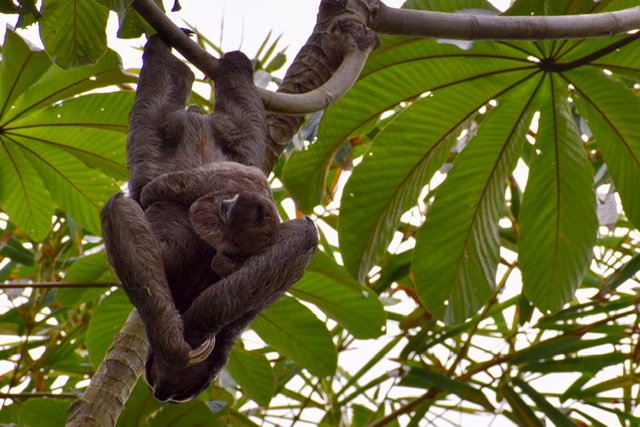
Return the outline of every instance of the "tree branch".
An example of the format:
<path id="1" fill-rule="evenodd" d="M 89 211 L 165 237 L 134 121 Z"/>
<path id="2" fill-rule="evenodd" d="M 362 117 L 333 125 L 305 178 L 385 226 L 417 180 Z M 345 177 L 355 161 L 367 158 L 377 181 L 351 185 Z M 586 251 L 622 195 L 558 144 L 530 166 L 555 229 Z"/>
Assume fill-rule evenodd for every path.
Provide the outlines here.
<path id="1" fill-rule="evenodd" d="M 262 88 L 256 88 L 267 109 L 272 112 L 287 114 L 304 114 L 323 110 L 345 94 L 348 89 L 355 83 L 366 61 L 372 46 L 360 48 L 356 46 L 350 46 L 339 69 L 331 77 L 328 81 L 321 86 L 307 93 L 294 95 L 271 92 Z M 207 52 L 187 36 L 187 34 L 175 25 L 152 0 L 134 0 L 132 6 L 160 35 L 166 43 L 170 45 L 183 55 L 186 59 L 214 81 L 220 61 Z"/>
<path id="2" fill-rule="evenodd" d="M 107 288 L 120 286 L 119 283 L 113 282 L 23 282 L 10 282 L 6 283 L 0 283 L 0 289 L 30 289 L 37 288 L 41 289 L 60 288 Z"/>
<path id="3" fill-rule="evenodd" d="M 115 338 L 105 357 L 91 379 L 91 383 L 82 397 L 72 403 L 70 407 L 66 427 L 95 427 L 114 426 L 138 378 L 142 372 L 146 358 L 147 348 L 147 340 L 143 324 L 136 309 L 132 311 L 122 329 Z"/>
<path id="4" fill-rule="evenodd" d="M 372 47 L 363 50 L 355 49 L 349 49 L 340 66 L 326 83 L 319 87 L 303 94 L 275 93 L 262 88 L 258 88 L 258 92 L 267 110 L 272 112 L 288 114 L 305 114 L 323 110 L 344 95 L 356 81 L 361 71 L 365 64 Z"/>
<path id="5" fill-rule="evenodd" d="M 467 40 L 533 40 L 600 37 L 623 33 L 640 28 L 640 7 L 606 13 L 564 16 L 524 16 L 520 17 L 446 13 L 399 9 L 388 7 L 378 0 L 338 0 L 331 3 L 339 4 L 349 11 L 350 17 L 368 25 L 378 33 Z M 352 46 L 347 52 L 340 68 L 320 87 L 304 94 L 288 95 L 257 88 L 268 111 L 287 114 L 304 114 L 322 110 L 341 97 L 353 85 L 366 61 L 370 48 L 357 48 Z M 166 41 L 206 75 L 214 80 L 220 61 L 204 50 L 172 22 L 152 0 L 134 0 L 133 6 Z"/>
<path id="6" fill-rule="evenodd" d="M 220 61 L 200 47 L 197 43 L 190 39 L 186 33 L 174 24 L 154 2 L 153 0 L 134 0 L 132 6 L 156 31 L 168 45 L 173 47 L 181 53 L 185 59 L 202 71 L 205 75 L 214 80 L 219 66 Z"/>
<path id="7" fill-rule="evenodd" d="M 640 7 L 605 13 L 559 16 L 496 16 L 473 14 L 460 14 L 398 9 L 387 6 L 377 0 L 373 0 L 379 3 L 371 28 L 378 33 L 463 40 L 532 40 L 588 38 L 610 36 L 640 29 Z"/>

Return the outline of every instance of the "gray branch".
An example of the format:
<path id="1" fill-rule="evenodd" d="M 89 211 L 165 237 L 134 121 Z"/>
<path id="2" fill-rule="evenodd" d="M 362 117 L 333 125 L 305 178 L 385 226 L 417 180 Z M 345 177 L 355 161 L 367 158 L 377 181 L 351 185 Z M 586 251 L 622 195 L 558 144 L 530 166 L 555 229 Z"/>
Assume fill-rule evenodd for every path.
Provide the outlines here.
<path id="1" fill-rule="evenodd" d="M 347 52 L 340 67 L 329 80 L 320 87 L 304 94 L 285 94 L 268 91 L 262 88 L 258 88 L 258 92 L 268 110 L 275 113 L 292 114 L 304 114 L 319 111 L 324 109 L 344 95 L 349 88 L 355 83 L 367 59 L 370 49 L 360 50 L 355 46 Z M 204 73 L 208 77 L 214 80 L 219 66 L 219 60 L 211 55 L 190 39 L 186 33 L 176 26 L 152 0 L 134 0 L 132 6 L 161 36 L 165 41 L 183 55 L 187 60 Z"/>
<path id="2" fill-rule="evenodd" d="M 258 92 L 267 110 L 271 112 L 290 114 L 304 114 L 316 112 L 324 109 L 343 96 L 355 82 L 365 64 L 371 49 L 370 47 L 362 51 L 354 48 L 348 51 L 340 66 L 328 81 L 318 88 L 302 94 L 292 94 L 272 92 L 262 88 L 258 88 Z"/>
<path id="3" fill-rule="evenodd" d="M 137 379 L 143 371 L 147 352 L 147 340 L 143 324 L 136 310 L 132 310 L 122 329 L 114 339 L 105 357 L 92 377 L 91 382 L 84 394 L 71 405 L 65 427 L 102 427 L 115 425 L 122 410 L 128 399 Z"/>
<path id="4" fill-rule="evenodd" d="M 640 7 L 604 13 L 558 16 L 496 16 L 472 14 L 434 12 L 391 8 L 379 2 L 378 9 L 371 26 L 378 33 L 463 40 L 532 40 L 589 38 L 610 36 L 640 29 Z"/>
<path id="5" fill-rule="evenodd" d="M 640 28 L 640 7 L 613 12 L 595 14 L 562 16 L 495 16 L 468 14 L 456 14 L 391 8 L 376 0 L 368 0 L 368 7 L 362 7 L 364 0 L 346 0 L 345 7 L 357 14 L 369 14 L 369 16 L 353 16 L 360 21 L 367 24 L 378 33 L 465 40 L 533 40 L 601 37 L 623 33 Z M 259 93 L 267 109 L 272 112 L 288 114 L 303 114 L 323 110 L 346 93 L 357 79 L 370 51 L 354 48 L 348 51 L 340 68 L 329 80 L 320 87 L 304 94 L 287 94 L 271 92 L 259 87 Z M 220 61 L 208 53 L 192 40 L 163 13 L 152 0 L 134 0 L 133 6 L 158 32 L 161 36 L 190 62 L 214 81 Z"/>

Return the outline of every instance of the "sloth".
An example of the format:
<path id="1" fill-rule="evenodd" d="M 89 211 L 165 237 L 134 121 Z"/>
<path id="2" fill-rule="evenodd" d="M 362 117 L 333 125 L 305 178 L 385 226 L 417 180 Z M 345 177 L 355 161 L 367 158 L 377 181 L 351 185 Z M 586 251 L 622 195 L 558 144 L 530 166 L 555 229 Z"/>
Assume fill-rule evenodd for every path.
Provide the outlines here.
<path id="1" fill-rule="evenodd" d="M 154 203 L 170 201 L 190 205 L 189 214 L 191 225 L 198 236 L 216 250 L 211 263 L 212 270 L 220 277 L 225 277 L 239 268 L 248 257 L 261 252 L 274 243 L 280 222 L 269 185 L 261 171 L 256 168 L 232 162 L 220 162 L 189 173 L 182 172 L 165 174 L 155 179 L 144 188 L 141 195 L 141 204 L 144 210 Z M 208 191 L 204 196 L 197 196 Z"/>
<path id="2" fill-rule="evenodd" d="M 149 38 L 143 52 L 143 64 L 130 117 L 127 158 L 130 175 L 128 197 L 119 192 L 107 202 L 101 212 L 106 253 L 129 298 L 140 314 L 149 342 L 149 350 L 145 367 L 145 379 L 159 401 L 183 402 L 192 399 L 205 389 L 225 365 L 234 342 L 260 311 L 274 302 L 301 277 L 314 254 L 318 241 L 316 226 L 308 217 L 279 222 L 264 170 L 267 156 L 266 113 L 255 89 L 251 62 L 240 52 L 227 53 L 222 59 L 215 81 L 214 114 L 203 114 L 199 108 L 185 107 L 194 78 L 190 69 L 172 54 L 169 47 L 157 35 Z M 260 236 L 254 247 L 241 236 L 253 238 L 252 230 Z M 243 218 L 254 214 L 263 216 L 256 222 L 248 222 Z"/>
<path id="3" fill-rule="evenodd" d="M 274 243 L 279 223 L 278 215 L 272 200 L 256 192 L 243 191 L 231 198 L 220 201 L 215 195 L 208 195 L 200 198 L 190 207 L 190 217 L 193 228 L 200 237 L 217 250 L 211 262 L 211 268 L 219 277 L 226 277 L 234 271 L 238 270 L 248 257 L 258 254 Z"/>

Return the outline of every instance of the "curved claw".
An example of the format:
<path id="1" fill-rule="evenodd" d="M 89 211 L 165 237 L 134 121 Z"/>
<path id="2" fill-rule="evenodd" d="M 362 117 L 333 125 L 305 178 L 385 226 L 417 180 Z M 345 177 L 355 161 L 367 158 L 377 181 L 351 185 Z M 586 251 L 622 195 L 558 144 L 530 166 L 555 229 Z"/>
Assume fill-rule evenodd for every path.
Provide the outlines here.
<path id="1" fill-rule="evenodd" d="M 189 359 L 188 366 L 192 366 L 200 363 L 207 359 L 214 349 L 216 340 L 215 335 L 210 335 L 201 345 L 194 349 L 189 352 Z"/>

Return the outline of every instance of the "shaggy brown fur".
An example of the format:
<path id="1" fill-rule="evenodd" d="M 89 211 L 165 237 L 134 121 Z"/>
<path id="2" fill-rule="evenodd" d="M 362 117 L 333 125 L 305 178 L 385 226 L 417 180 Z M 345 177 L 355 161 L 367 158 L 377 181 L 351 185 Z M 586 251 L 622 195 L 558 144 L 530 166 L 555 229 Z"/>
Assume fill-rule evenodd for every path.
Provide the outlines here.
<path id="1" fill-rule="evenodd" d="M 235 230 L 267 230 L 257 246 L 242 246 L 247 243 L 227 232 L 234 226 L 215 228 L 216 212 L 221 202 L 239 195 L 230 218 L 242 218 L 243 192 L 262 201 L 249 203 L 249 214 L 263 209 L 275 214 L 272 196 L 263 169 L 267 150 L 265 112 L 253 84 L 251 63 L 241 52 L 233 52 L 224 56 L 216 79 L 215 114 L 205 115 L 197 108 L 184 108 L 194 77 L 187 66 L 173 56 L 159 37 L 152 36 L 145 47 L 136 100 L 131 113 L 128 145 L 129 197 L 117 193 L 105 206 L 102 213 L 104 239 L 109 259 L 130 299 L 138 310 L 145 325 L 150 345 L 145 377 L 158 400 L 180 402 L 196 397 L 224 367 L 235 339 L 260 311 L 275 301 L 301 276 L 312 257 L 317 243 L 317 231 L 308 217 L 279 223 L 275 215 L 275 226 L 240 221 Z M 215 259 L 232 255 L 238 243 L 245 262 L 217 271 Z M 215 346 L 212 351 L 202 347 L 215 335 Z"/>

